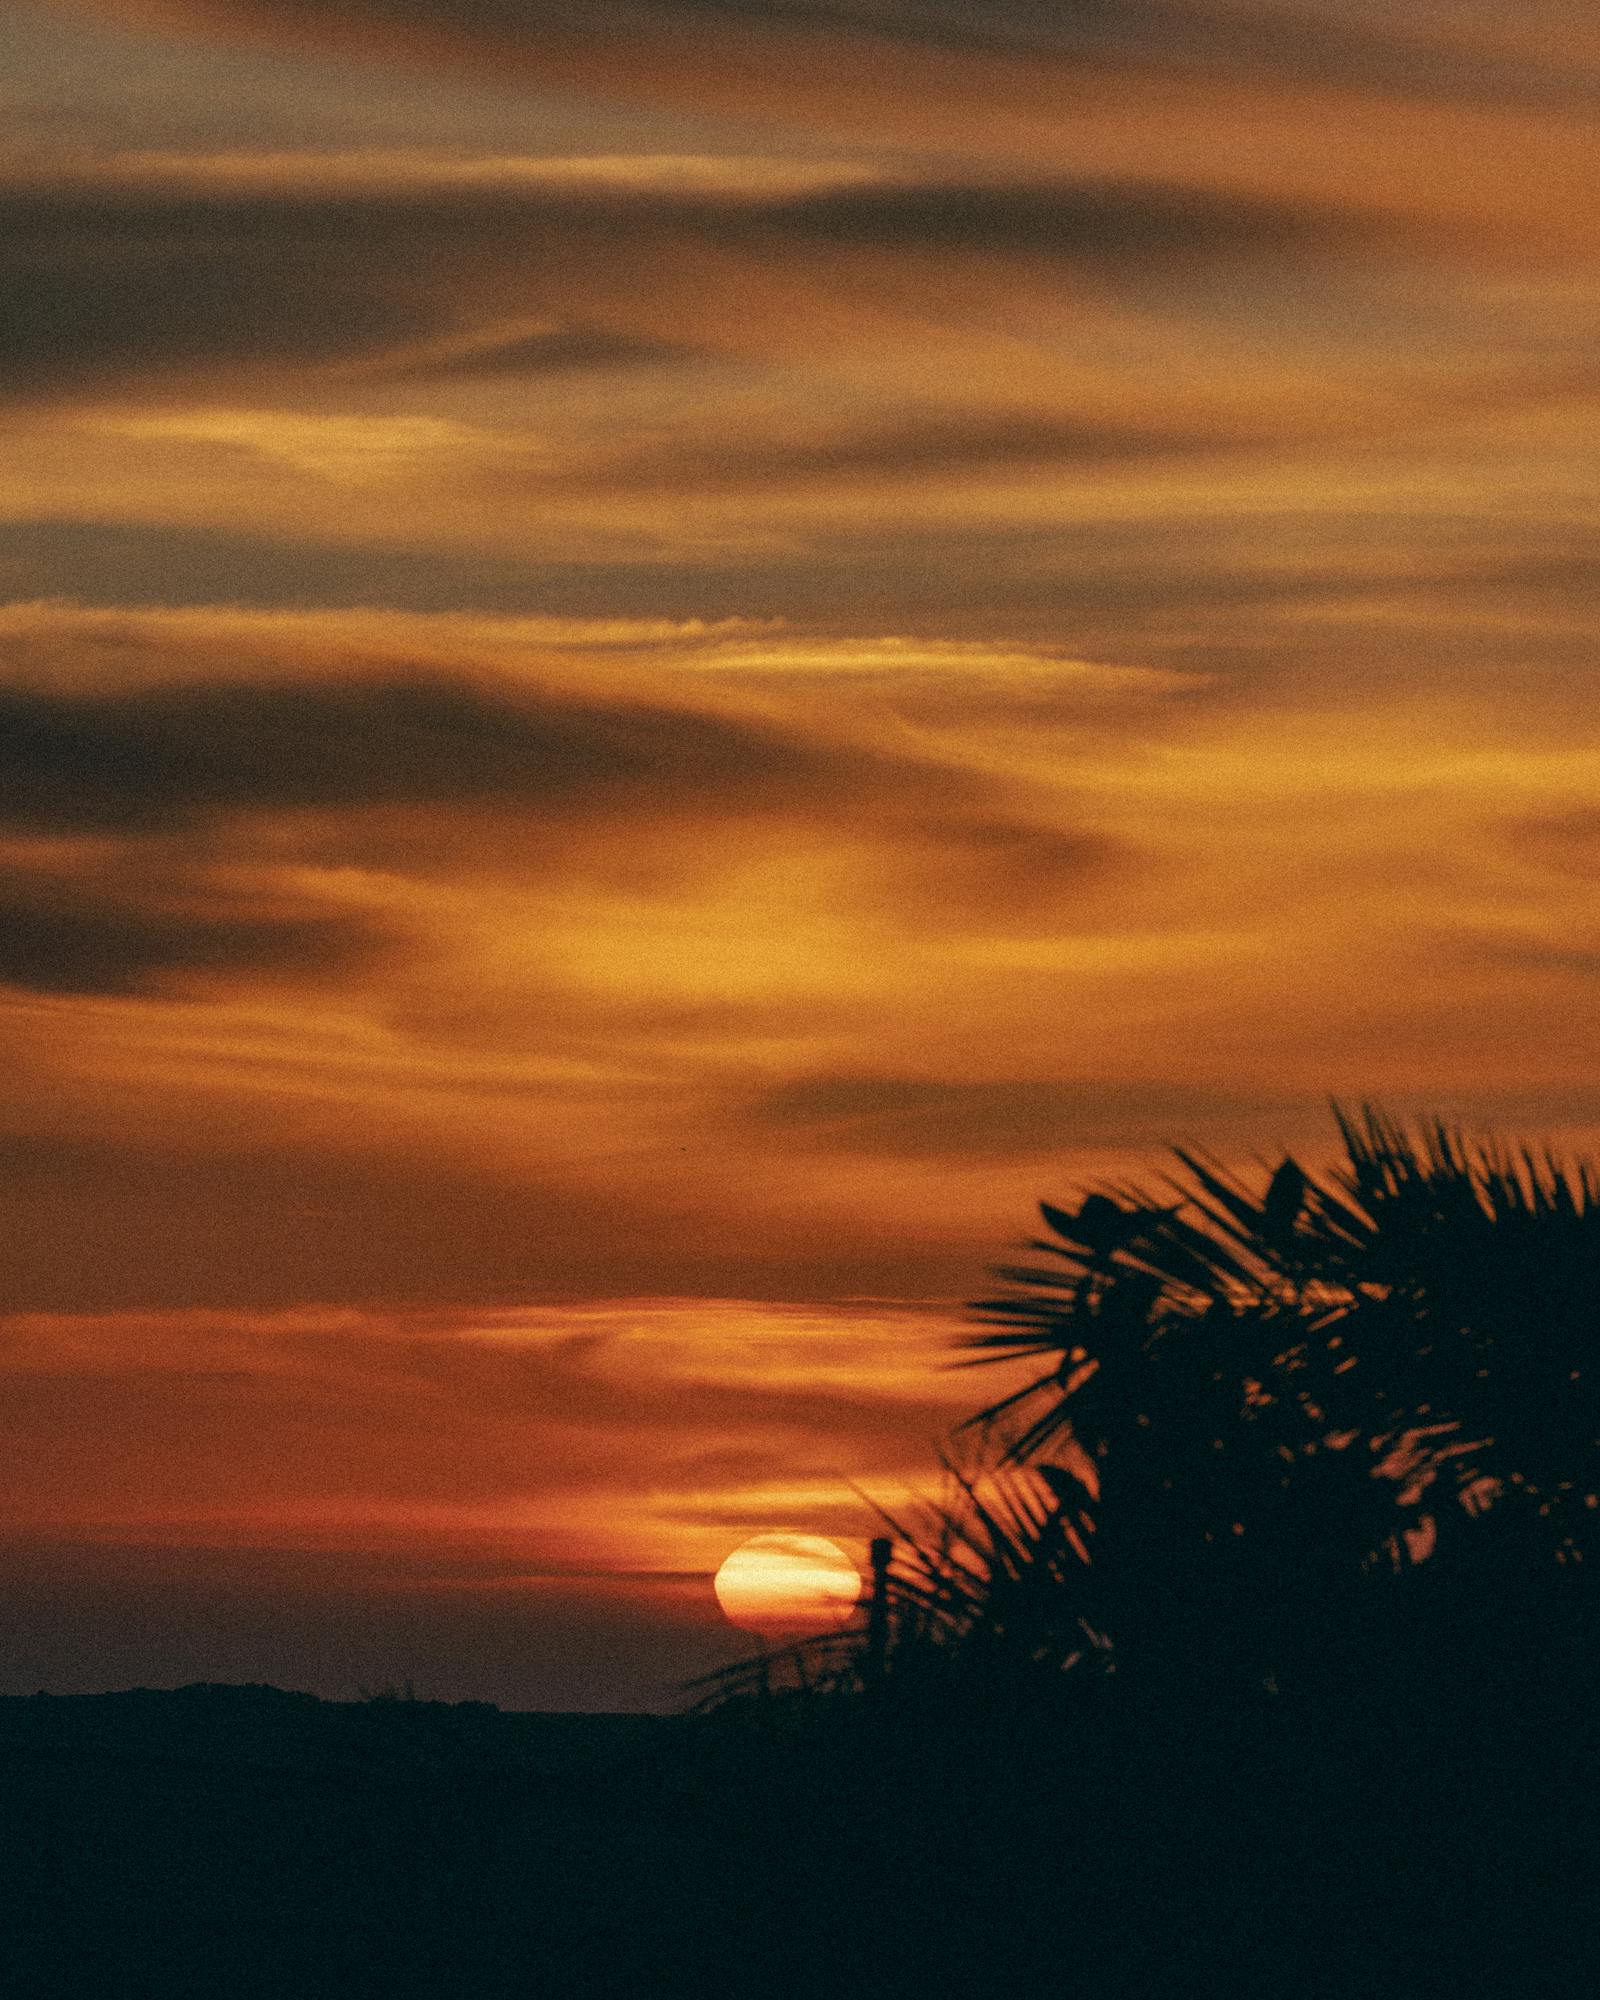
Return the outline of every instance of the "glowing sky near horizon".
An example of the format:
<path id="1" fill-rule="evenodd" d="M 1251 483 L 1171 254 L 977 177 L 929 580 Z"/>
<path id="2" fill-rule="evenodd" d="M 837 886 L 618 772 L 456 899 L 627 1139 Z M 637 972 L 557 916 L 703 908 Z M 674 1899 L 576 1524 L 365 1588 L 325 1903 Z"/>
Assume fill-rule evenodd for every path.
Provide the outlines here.
<path id="1" fill-rule="evenodd" d="M 0 1117 L 0 1357 L 10 1465 L 0 1565 L 33 1610 L 0 1651 L 5 1687 L 273 1676 L 333 1693 L 402 1680 L 546 1706 L 657 1700 L 674 1675 L 729 1656 L 708 1577 L 734 1544 L 767 1531 L 869 1536 L 863 1489 L 893 1500 L 983 1386 L 939 1371 L 986 1267 L 1028 1230 L 1031 1203 L 1197 1140 L 1233 1157 L 1325 1144 L 1329 1094 L 1592 1146 L 1600 1139 L 1600 707 L 1594 699 L 1600 376 L 1600 31 L 1562 0 L 1437 0 L 1401 15 L 1366 1 L 603 0 L 12 0 L 0 41 L 0 1024 L 8 1084 Z"/>

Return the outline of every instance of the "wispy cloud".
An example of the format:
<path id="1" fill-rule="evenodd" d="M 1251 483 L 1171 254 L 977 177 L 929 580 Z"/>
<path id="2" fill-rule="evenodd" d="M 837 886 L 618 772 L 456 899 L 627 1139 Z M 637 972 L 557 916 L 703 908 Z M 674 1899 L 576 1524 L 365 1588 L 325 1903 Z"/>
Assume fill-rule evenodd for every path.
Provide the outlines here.
<path id="1" fill-rule="evenodd" d="M 247 28 L 292 39 L 312 35 L 343 51 L 398 56 L 498 57 L 581 81 L 631 80 L 643 66 L 656 89 L 690 89 L 689 65 L 712 53 L 711 35 L 721 38 L 724 74 L 710 80 L 730 96 L 755 93 L 748 66 L 761 47 L 812 59 L 783 80 L 794 97 L 820 89 L 814 66 L 823 57 L 853 56 L 873 78 L 891 55 L 934 54 L 978 71 L 1026 63 L 1049 72 L 1139 71 L 1211 78 L 1240 76 L 1325 83 L 1401 97 L 1570 101 L 1592 77 L 1593 41 L 1557 32 L 1566 20 L 1556 0 L 1539 0 L 1513 25 L 1470 3 L 1400 26 L 1377 10 L 1325 0 L 1317 7 L 1271 3 L 1221 8 L 1199 0 L 1097 0 L 1066 12 L 1033 0 L 1009 0 L 978 15 L 947 0 L 603 0 L 577 16 L 568 9 L 480 0 L 341 0 L 313 7 L 304 0 L 165 0 L 159 16 L 226 31 Z M 150 11 L 146 0 L 115 0 L 135 20 Z M 770 83 L 760 99 L 769 105 L 778 90 Z M 85 1 L 109 10 L 114 0 Z"/>
<path id="2" fill-rule="evenodd" d="M 173 1535 L 204 1545 L 432 1548 L 436 1562 L 469 1553 L 521 1569 L 618 1573 L 715 1569 L 755 1488 L 804 1520 L 819 1502 L 858 1533 L 872 1526 L 860 1484 L 914 1482 L 965 1389 L 944 1367 L 959 1325 L 951 1316 L 886 1304 L 796 1307 L 770 1303 L 647 1299 L 538 1310 L 391 1313 L 305 1308 L 275 1313 L 199 1312 L 13 1316 L 0 1324 L 0 1365 L 12 1407 L 38 1434 L 29 1473 L 10 1488 L 3 1527 L 8 1536 L 72 1527 L 130 1542 Z M 604 1522 L 592 1512 L 597 1492 L 613 1496 Z"/>
<path id="3" fill-rule="evenodd" d="M 745 264 L 748 281 L 770 291 L 784 260 L 821 293 L 881 289 L 859 254 L 887 261 L 886 276 L 935 300 L 940 280 L 918 260 L 959 258 L 993 282 L 997 261 L 1083 273 L 1105 283 L 1163 274 L 1180 288 L 1211 268 L 1236 271 L 1376 250 L 1397 228 L 1381 216 L 1194 189 L 1089 181 L 886 182 L 832 170 L 799 174 L 716 161 L 717 173 L 628 176 L 538 160 L 486 163 L 480 171 L 425 158 L 339 183 L 324 160 L 262 162 L 248 154 L 233 162 L 177 159 L 158 168 L 138 159 L 15 172 L 0 196 L 9 301 L 0 336 L 8 395 L 124 392 L 143 380 L 356 361 L 455 337 L 489 342 L 514 314 L 545 316 L 547 337 L 645 342 L 639 354 L 660 361 L 660 342 L 693 327 L 702 344 L 742 351 L 767 322 L 729 316 L 720 299 L 683 291 L 708 265 Z M 630 349 L 599 346 L 589 364 L 615 366 Z M 577 365 L 584 348 L 568 344 L 566 365 Z M 783 184 L 823 181 L 822 192 Z"/>

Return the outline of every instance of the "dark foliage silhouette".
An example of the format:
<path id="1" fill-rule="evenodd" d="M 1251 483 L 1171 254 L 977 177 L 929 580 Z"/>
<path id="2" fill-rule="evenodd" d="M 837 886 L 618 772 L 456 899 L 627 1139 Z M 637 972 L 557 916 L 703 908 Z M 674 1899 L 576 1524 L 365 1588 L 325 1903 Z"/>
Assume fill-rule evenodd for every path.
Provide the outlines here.
<path id="1" fill-rule="evenodd" d="M 1591 1990 L 1561 1969 L 1593 1964 L 1592 1879 L 1600 1861 L 1600 1623 L 1594 1615 L 1599 1444 L 1600 1197 L 1593 1169 L 1367 1113 L 1338 1117 L 1344 1157 L 1324 1172 L 1287 1157 L 1250 1177 L 1189 1151 L 1157 1185 L 1099 1187 L 1044 1213 L 1036 1260 L 1002 1269 L 1006 1289 L 977 1305 L 969 1364 L 1033 1359 L 1039 1373 L 958 1431 L 942 1497 L 892 1519 L 888 1665 L 874 1672 L 864 1626 L 734 1670 L 709 1690 L 714 1713 L 782 1770 L 832 1771 L 838 1815 L 868 1823 L 927 1939 L 940 1990 L 1033 1979 L 1111 1992 L 1417 1996 Z"/>
<path id="2" fill-rule="evenodd" d="M 1115 1641 L 1121 1663 L 1142 1670 L 1281 1678 L 1323 1670 L 1359 1636 L 1393 1638 L 1428 1603 L 1485 1621 L 1586 1602 L 1584 1567 L 1600 1525 L 1600 1209 L 1594 1172 L 1536 1152 L 1470 1144 L 1442 1123 L 1412 1133 L 1371 1109 L 1358 1120 L 1338 1114 L 1345 1159 L 1321 1176 L 1286 1157 L 1255 1186 L 1203 1155 L 1178 1153 L 1180 1172 L 1157 1188 L 1098 1189 L 1071 1210 L 1041 1205 L 1049 1236 L 1031 1244 L 1045 1261 L 1001 1270 L 1012 1290 L 978 1304 L 977 1360 L 1036 1357 L 1047 1365 L 1031 1386 L 980 1413 L 976 1425 L 1018 1420 L 1007 1453 L 1018 1459 L 1056 1456 L 1081 1481 L 1094 1559 L 1077 1579 L 1086 1617 Z"/>
<path id="3" fill-rule="evenodd" d="M 1201 1705 L 1225 1691 L 1397 1692 L 1409 1680 L 1444 1689 L 1441 1647 L 1480 1685 L 1539 1664 L 1587 1685 L 1599 1649 L 1591 1605 L 1600 1482 L 1600 1207 L 1592 1168 L 1466 1140 L 1440 1123 L 1412 1133 L 1371 1109 L 1356 1119 L 1337 1113 L 1345 1158 L 1321 1176 L 1286 1157 L 1255 1185 L 1203 1155 L 1179 1152 L 1179 1172 L 1158 1186 L 1091 1190 L 1071 1210 L 1040 1204 L 1050 1235 L 1031 1245 L 1044 1261 L 999 1270 L 1011 1289 L 975 1305 L 974 1364 L 1036 1357 L 1042 1373 L 962 1427 L 982 1445 L 948 1466 L 945 1498 L 885 1524 L 894 1532 L 892 1665 L 898 1690 L 1089 1666 L 1168 1685 L 1162 1699 Z M 836 1692 L 864 1681 L 859 1629 L 744 1664 L 714 1681 L 711 1695 Z"/>

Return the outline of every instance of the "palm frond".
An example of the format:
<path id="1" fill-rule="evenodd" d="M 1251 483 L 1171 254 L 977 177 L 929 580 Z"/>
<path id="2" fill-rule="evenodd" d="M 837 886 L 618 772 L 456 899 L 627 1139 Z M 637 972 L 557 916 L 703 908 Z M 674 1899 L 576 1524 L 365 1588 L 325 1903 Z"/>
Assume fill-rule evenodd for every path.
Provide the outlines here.
<path id="1" fill-rule="evenodd" d="M 1032 1382 L 971 1419 L 976 1428 L 1026 1407 L 1033 1415 L 1012 1446 L 1023 1458 L 1071 1438 L 1095 1456 L 1132 1461 L 1142 1433 L 1157 1433 L 1185 1479 L 1195 1478 L 1188 1433 L 1212 1428 L 1199 1453 L 1242 1466 L 1266 1447 L 1300 1465 L 1335 1434 L 1361 1438 L 1373 1450 L 1444 1417 L 1432 1469 L 1463 1490 L 1530 1488 L 1572 1546 L 1593 1540 L 1592 1493 L 1600 1417 L 1600 1172 L 1539 1149 L 1470 1141 L 1440 1118 L 1410 1128 L 1371 1105 L 1356 1113 L 1334 1106 L 1344 1157 L 1323 1174 L 1286 1155 L 1255 1181 L 1196 1149 L 1177 1150 L 1178 1171 L 1153 1188 L 1089 1189 L 1074 1207 L 1043 1204 L 1042 1215 L 1059 1241 L 1048 1265 L 1003 1267 L 1008 1293 L 977 1302 L 967 1355 L 974 1364 L 1031 1359 L 1047 1364 Z M 1466 1517 L 1460 1508 L 1434 1525 L 1454 1532 Z"/>

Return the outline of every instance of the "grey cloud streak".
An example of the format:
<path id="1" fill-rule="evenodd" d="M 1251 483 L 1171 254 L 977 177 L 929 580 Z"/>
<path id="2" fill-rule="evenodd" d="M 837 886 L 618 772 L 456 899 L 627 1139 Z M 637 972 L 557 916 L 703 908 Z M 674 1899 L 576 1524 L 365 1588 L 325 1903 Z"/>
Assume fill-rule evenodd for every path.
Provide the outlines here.
<path id="1" fill-rule="evenodd" d="M 573 325 L 511 338 L 492 337 L 458 350 L 403 360 L 375 371 L 382 378 L 446 383 L 514 376 L 558 376 L 591 371 L 669 366 L 701 359 L 700 351 L 672 343 Z"/>
<path id="2" fill-rule="evenodd" d="M 792 535 L 786 546 L 708 550 L 689 571 L 628 555 L 569 560 L 470 553 L 423 544 L 297 539 L 111 520 L 21 519 L 0 525 L 0 587 L 9 598 L 79 598 L 108 605 L 386 606 L 404 610 L 721 618 L 761 608 L 820 632 L 995 633 L 1061 638 L 1119 657 L 1183 665 L 1170 628 L 1180 616 L 1191 640 L 1254 659 L 1273 630 L 1270 620 L 1292 606 L 1336 605 L 1376 592 L 1469 607 L 1513 594 L 1533 612 L 1580 621 L 1594 597 L 1595 559 L 1580 525 L 1536 519 L 1512 507 L 1425 519 L 1386 517 L 1382 537 L 1363 513 L 1263 520 L 1224 510 L 1205 520 L 1101 521 L 948 529 L 883 520 L 868 539 L 851 527 Z M 1356 672 L 1365 641 L 1350 652 Z M 1409 552 L 1397 570 L 1396 542 Z"/>
<path id="3" fill-rule="evenodd" d="M 780 1086 L 747 1104 L 741 1116 L 754 1129 L 786 1133 L 794 1142 L 830 1151 L 915 1159 L 1062 1155 L 1082 1146 L 1141 1144 L 1163 1147 L 1191 1131 L 1215 1136 L 1220 1128 L 1304 1117 L 1304 1099 L 1115 1077 L 1074 1080 L 1043 1076 L 980 1080 L 955 1080 L 861 1073 L 811 1076 Z"/>
<path id="4" fill-rule="evenodd" d="M 114 694 L 70 695 L 14 687 L 0 690 L 0 823 L 31 831 L 151 832 L 204 824 L 238 815 L 327 807 L 459 804 L 524 807 L 532 811 L 614 810 L 803 808 L 817 787 L 914 796 L 963 793 L 963 781 L 943 768 L 814 743 L 774 726 L 664 705 L 591 702 L 572 695 L 499 691 L 436 673 L 405 678 L 231 685 L 197 681 Z"/>
<path id="5" fill-rule="evenodd" d="M 830 282 L 856 294 L 865 280 L 852 251 L 970 259 L 978 273 L 995 258 L 1085 272 L 1108 284 L 1134 283 L 1163 270 L 1180 291 L 1186 276 L 1246 262 L 1262 274 L 1317 258 L 1334 265 L 1356 248 L 1400 250 L 1396 225 L 1380 216 L 1158 186 L 1079 181 L 868 186 L 797 198 L 695 198 L 644 191 L 623 195 L 568 188 L 259 194 L 196 186 L 90 185 L 68 178 L 0 191 L 0 399 L 114 394 L 199 373 L 396 359 L 415 374 L 658 365 L 684 349 L 680 328 L 657 325 L 661 282 L 677 272 L 697 290 L 706 253 L 728 258 L 727 283 L 747 260 L 795 260 L 813 278 L 826 281 L 832 258 L 848 258 Z M 695 343 L 743 345 L 749 338 L 715 297 L 690 307 Z M 495 329 L 517 314 L 555 316 L 560 326 L 496 348 Z M 409 348 L 466 336 L 466 350 L 406 358 Z M 935 307 L 944 290 L 935 272 L 915 279 Z"/>
<path id="6" fill-rule="evenodd" d="M 1498 45 L 1475 34 L 1472 12 L 1392 28 L 1375 14 L 1327 0 L 1319 7 L 1208 4 L 1202 0 L 991 0 L 980 8 L 956 0 L 314 0 L 169 0 L 164 16 L 223 33 L 239 29 L 378 57 L 508 61 L 596 88 L 634 86 L 641 66 L 656 94 L 741 102 L 764 52 L 771 66 L 757 75 L 765 108 L 806 112 L 819 81 L 813 66 L 852 61 L 881 82 L 895 57 L 927 53 L 963 63 L 992 86 L 1023 62 L 1058 84 L 1083 74 L 1173 76 L 1198 83 L 1233 78 L 1325 85 L 1392 97 L 1473 102 L 1553 103 L 1593 101 L 1596 78 L 1581 62 L 1565 66 L 1537 48 Z M 144 0 L 86 0 L 87 5 L 140 17 Z M 1528 12 L 1559 26 L 1559 0 L 1535 0 Z"/>
<path id="7" fill-rule="evenodd" d="M 890 250 L 904 248 L 1053 260 L 1114 273 L 1146 267 L 1239 258 L 1266 262 L 1283 255 L 1333 253 L 1346 248 L 1372 248 L 1386 236 L 1397 237 L 1395 225 L 1361 213 L 1154 183 L 1043 180 L 1032 182 L 946 182 L 841 188 L 792 198 L 769 209 L 764 222 L 799 237 Z"/>
<path id="8" fill-rule="evenodd" d="M 13 833 L 13 872 L 0 894 L 0 982 L 42 993 L 135 995 L 177 980 L 325 979 L 404 952 L 402 928 L 276 885 L 287 862 L 419 879 L 460 867 L 517 881 L 591 880 L 620 868 L 692 880 L 724 866 L 726 851 L 707 830 L 742 823 L 760 841 L 799 827 L 858 844 L 883 916 L 897 922 L 960 905 L 980 924 L 1028 922 L 1130 858 L 1105 837 L 1030 822 L 1026 800 L 984 774 L 913 752 L 809 734 L 792 724 L 642 700 L 595 701 L 566 692 L 424 670 L 400 679 L 384 666 L 367 678 L 310 675 L 296 680 L 177 680 L 103 693 L 0 686 L 0 826 Z M 64 836 L 94 841 L 94 861 L 63 864 L 50 844 Z"/>
<path id="9" fill-rule="evenodd" d="M 1219 424 L 1214 430 L 1058 418 L 1045 413 L 964 417 L 933 410 L 898 422 L 772 442 L 737 437 L 670 444 L 599 461 L 571 481 L 580 488 L 601 491 L 680 491 L 697 494 L 746 488 L 786 491 L 820 484 L 908 480 L 964 473 L 996 475 L 1046 467 L 1112 467 L 1237 450 L 1265 441 L 1262 434 Z M 516 495 L 563 483 L 540 474 L 505 470 L 480 482 L 487 491 Z"/>
<path id="10" fill-rule="evenodd" d="M 1263 515 L 1227 505 L 1198 517 L 1057 519 L 1046 524 L 922 523 L 881 506 L 866 536 L 854 522 L 817 520 L 784 536 L 696 549 L 693 564 L 668 564 L 625 547 L 563 559 L 531 541 L 525 555 L 472 551 L 409 540 L 321 539 L 114 520 L 20 519 L 0 524 L 0 595 L 14 599 L 73 598 L 109 605 L 379 606 L 405 610 L 718 619 L 761 611 L 817 633 L 1036 638 L 1096 658 L 1211 670 L 1252 683 L 1283 668 L 1283 619 L 1298 617 L 1297 646 L 1319 630 L 1319 673 L 1345 681 L 1388 671 L 1390 639 L 1338 621 L 1343 608 L 1369 599 L 1439 605 L 1468 621 L 1488 609 L 1500 623 L 1484 636 L 1521 678 L 1528 672 L 1526 630 L 1539 626 L 1545 653 L 1590 671 L 1596 554 L 1581 520 L 1529 511 L 1514 493 L 1486 490 L 1469 504 L 1432 514 L 1331 507 Z M 848 471 L 849 454 L 893 442 L 882 429 L 830 441 Z M 982 449 L 982 426 L 942 419 L 947 440 Z M 758 462 L 810 444 L 752 438 Z M 671 458 L 661 453 L 636 476 L 670 480 Z M 1023 453 L 1038 430 L 1010 426 Z M 900 427 L 914 455 L 920 447 L 914 427 Z M 1408 643 L 1407 672 L 1425 665 Z M 744 471 L 732 452 L 724 479 Z M 1513 603 L 1521 626 L 1499 617 Z"/>
<path id="11" fill-rule="evenodd" d="M 0 984 L 46 994 L 116 997 L 148 991 L 173 975 L 238 976 L 317 975 L 346 971 L 371 959 L 382 946 L 379 932 L 356 919 L 314 910 L 293 914 L 214 909 L 203 895 L 189 907 L 174 904 L 158 889 L 145 900 L 131 887 L 120 896 L 71 882 L 40 881 L 20 872 L 0 886 Z"/>
<path id="12" fill-rule="evenodd" d="M 560 1176 L 499 1173 L 446 1152 L 375 1146 L 364 1152 L 298 1138 L 292 1146 L 241 1145 L 228 1131 L 201 1127 L 190 1146 L 32 1134 L 0 1135 L 0 1183 L 9 1223 L 0 1243 L 0 1283 L 12 1311 L 88 1311 L 406 1300 L 480 1302 L 587 1296 L 831 1299 L 856 1294 L 949 1299 L 972 1285 L 992 1244 L 980 1223 L 967 1241 L 930 1246 L 924 1232 L 885 1226 L 868 1214 L 823 1240 L 804 1218 L 759 1240 L 730 1228 L 713 1195 L 696 1209 L 684 1188 L 675 1204 L 634 1186 L 621 1228 L 616 1192 L 562 1183 Z"/>

